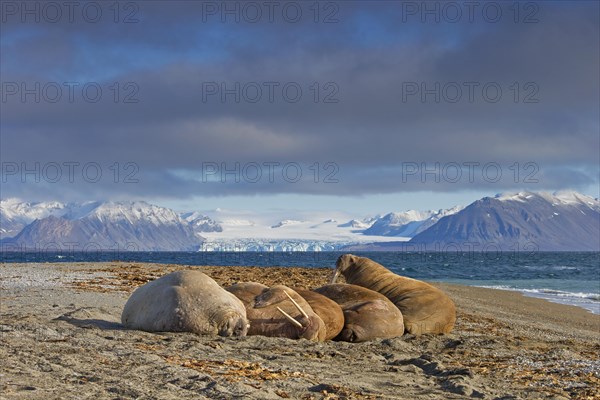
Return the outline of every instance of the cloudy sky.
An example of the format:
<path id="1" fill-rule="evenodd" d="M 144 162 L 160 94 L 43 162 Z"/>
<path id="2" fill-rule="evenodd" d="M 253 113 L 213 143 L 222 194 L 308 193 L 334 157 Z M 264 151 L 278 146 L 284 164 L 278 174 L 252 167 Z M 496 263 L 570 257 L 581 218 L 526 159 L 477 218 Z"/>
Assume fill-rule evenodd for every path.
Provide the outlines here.
<path id="1" fill-rule="evenodd" d="M 447 207 L 504 191 L 573 189 L 598 197 L 600 155 L 599 2 L 580 1 L 499 2 L 307 1 L 285 2 L 136 1 L 110 2 L 2 2 L 0 34 L 2 198 L 15 197 L 31 200 L 141 199 L 179 209 L 335 210 L 361 214 Z"/>

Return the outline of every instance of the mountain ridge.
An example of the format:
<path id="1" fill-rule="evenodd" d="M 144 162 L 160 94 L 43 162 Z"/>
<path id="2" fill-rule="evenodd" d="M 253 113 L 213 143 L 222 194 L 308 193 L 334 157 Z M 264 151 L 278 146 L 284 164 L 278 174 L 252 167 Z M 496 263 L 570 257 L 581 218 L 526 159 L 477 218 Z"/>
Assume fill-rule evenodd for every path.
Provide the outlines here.
<path id="1" fill-rule="evenodd" d="M 410 210 L 347 220 L 339 224 L 340 213 L 326 217 L 322 214 L 300 217 L 286 216 L 282 219 L 260 222 L 234 212 L 234 219 L 219 210 L 218 220 L 197 211 L 179 212 L 142 201 L 90 201 L 82 203 L 37 202 L 22 202 L 16 199 L 0 200 L 0 236 L 4 249 L 7 245 L 29 249 L 41 244 L 64 243 L 92 243 L 101 247 L 125 245 L 137 250 L 152 251 L 183 251 L 231 249 L 234 242 L 236 250 L 275 249 L 283 251 L 294 248 L 310 251 L 345 249 L 357 251 L 402 250 L 439 251 L 457 244 L 469 249 L 480 250 L 487 246 L 491 252 L 496 248 L 526 251 L 530 249 L 562 251 L 600 251 L 600 205 L 598 199 L 572 191 L 550 192 L 523 192 L 499 194 L 477 200 L 465 207 L 457 206 L 446 209 L 424 211 Z"/>
<path id="2" fill-rule="evenodd" d="M 551 251 L 600 251 L 600 204 L 597 199 L 573 192 L 565 192 L 548 193 L 520 192 L 512 195 L 498 195 L 494 197 L 485 197 L 472 203 L 459 212 L 442 218 L 433 226 L 413 237 L 408 243 L 442 247 L 457 244 L 477 245 L 481 248 L 487 246 L 505 249 Z"/>
<path id="3" fill-rule="evenodd" d="M 164 251 L 182 251 L 197 250 L 204 240 L 193 228 L 190 224 L 170 209 L 149 204 L 142 201 L 135 202 L 88 202 L 80 204 L 69 203 L 57 208 L 61 212 L 38 212 L 36 218 L 25 226 L 16 236 L 2 239 L 3 249 L 27 250 L 32 249 L 73 249 L 80 250 L 85 248 L 105 250 Z M 39 202 L 32 207 L 43 208 Z M 10 213 L 3 209 L 5 215 Z"/>

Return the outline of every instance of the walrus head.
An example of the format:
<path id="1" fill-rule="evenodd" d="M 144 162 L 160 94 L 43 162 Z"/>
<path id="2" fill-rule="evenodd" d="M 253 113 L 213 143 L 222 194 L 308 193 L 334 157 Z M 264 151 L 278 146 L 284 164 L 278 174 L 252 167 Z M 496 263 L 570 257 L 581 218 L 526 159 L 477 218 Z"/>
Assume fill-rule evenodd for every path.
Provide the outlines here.
<path id="1" fill-rule="evenodd" d="M 219 328 L 218 335 L 225 337 L 245 337 L 250 326 L 246 318 L 241 315 L 237 313 L 233 313 L 225 318 L 224 322 Z"/>
<path id="2" fill-rule="evenodd" d="M 364 337 L 362 333 L 363 329 L 361 326 L 345 326 L 343 330 L 340 333 L 334 340 L 339 340 L 353 343 L 365 341 Z"/>
<path id="3" fill-rule="evenodd" d="M 336 268 L 332 277 L 330 284 L 334 284 L 340 274 L 344 275 L 345 271 L 357 262 L 360 257 L 350 254 L 344 254 L 338 258 L 336 264 Z"/>
<path id="4" fill-rule="evenodd" d="M 321 328 L 319 324 L 319 317 L 315 315 L 309 315 L 296 301 L 288 292 L 289 288 L 279 285 L 277 285 L 265 291 L 255 299 L 254 307 L 258 309 L 275 305 L 284 301 L 290 301 L 300 313 L 300 317 L 294 318 L 283 310 L 278 306 L 275 307 L 290 323 L 297 333 L 297 338 L 304 338 L 309 340 L 313 340 L 317 339 Z"/>

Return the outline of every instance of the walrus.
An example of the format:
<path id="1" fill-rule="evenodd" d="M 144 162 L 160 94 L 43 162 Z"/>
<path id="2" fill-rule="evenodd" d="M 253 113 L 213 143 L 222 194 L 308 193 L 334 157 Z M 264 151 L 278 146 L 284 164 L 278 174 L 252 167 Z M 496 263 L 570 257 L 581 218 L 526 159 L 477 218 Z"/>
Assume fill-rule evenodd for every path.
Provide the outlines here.
<path id="1" fill-rule="evenodd" d="M 294 288 L 295 291 L 306 300 L 315 313 L 323 320 L 326 330 L 325 340 L 330 340 L 335 338 L 340 333 L 344 326 L 344 314 L 339 304 L 325 296 L 311 290 L 305 289 Z"/>
<path id="2" fill-rule="evenodd" d="M 259 295 L 264 291 L 270 289 L 265 285 L 260 283 L 254 282 L 240 282 L 225 288 L 229 292 L 235 295 L 246 307 L 254 305 L 255 298 Z"/>
<path id="3" fill-rule="evenodd" d="M 259 335 L 273 337 L 283 337 L 293 339 L 298 339 L 302 338 L 315 341 L 324 341 L 326 336 L 326 327 L 323 321 L 313 310 L 307 301 L 294 290 L 281 284 L 269 288 L 259 283 L 251 282 L 243 282 L 231 286 L 226 289 L 235 295 L 245 304 L 247 317 L 250 322 L 250 327 L 247 335 Z"/>
<path id="4" fill-rule="evenodd" d="M 448 333 L 453 329 L 456 318 L 456 311 L 454 302 L 441 290 L 425 282 L 397 275 L 381 265 L 365 257 L 360 257 L 350 254 L 346 254 L 339 257 L 336 263 L 336 268 L 331 282 L 333 283 L 340 274 L 344 276 L 346 282 L 365 287 L 383 294 L 395 304 L 402 312 L 406 329 L 410 333 L 417 335 L 428 333 L 439 334 Z"/>
<path id="5" fill-rule="evenodd" d="M 339 304 L 344 313 L 344 326 L 341 332 L 334 340 L 338 340 L 350 342 L 363 342 L 379 338 L 382 339 L 402 336 L 404 332 L 404 326 L 402 313 L 391 301 L 381 294 L 360 286 L 348 284 L 330 284 L 313 290 L 329 298 Z"/>
<path id="6" fill-rule="evenodd" d="M 239 299 L 219 286 L 215 281 L 200 271 L 178 271 L 163 276 L 136 289 L 129 298 L 124 307 L 121 318 L 123 325 L 128 328 L 152 332 L 192 332 L 200 335 L 239 336 L 246 336 L 248 328 L 248 322 L 244 305 Z"/>

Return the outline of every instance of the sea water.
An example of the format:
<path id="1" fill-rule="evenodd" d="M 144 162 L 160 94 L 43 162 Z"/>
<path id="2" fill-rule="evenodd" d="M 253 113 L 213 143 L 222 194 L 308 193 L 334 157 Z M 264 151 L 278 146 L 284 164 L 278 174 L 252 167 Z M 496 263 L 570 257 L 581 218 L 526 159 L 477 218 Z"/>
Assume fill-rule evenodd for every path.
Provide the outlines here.
<path id="1" fill-rule="evenodd" d="M 418 279 L 517 291 L 529 296 L 541 298 L 554 302 L 578 306 L 600 315 L 600 252 L 537 252 L 487 253 L 481 252 L 459 253 L 455 252 L 437 253 L 402 252 L 357 252 L 354 254 L 368 257 L 401 275 Z M 60 252 L 0 252 L 0 262 L 96 262 L 119 261 L 196 265 L 244 266 L 271 266 L 334 267 L 336 259 L 343 253 L 332 252 L 118 252 Z"/>

